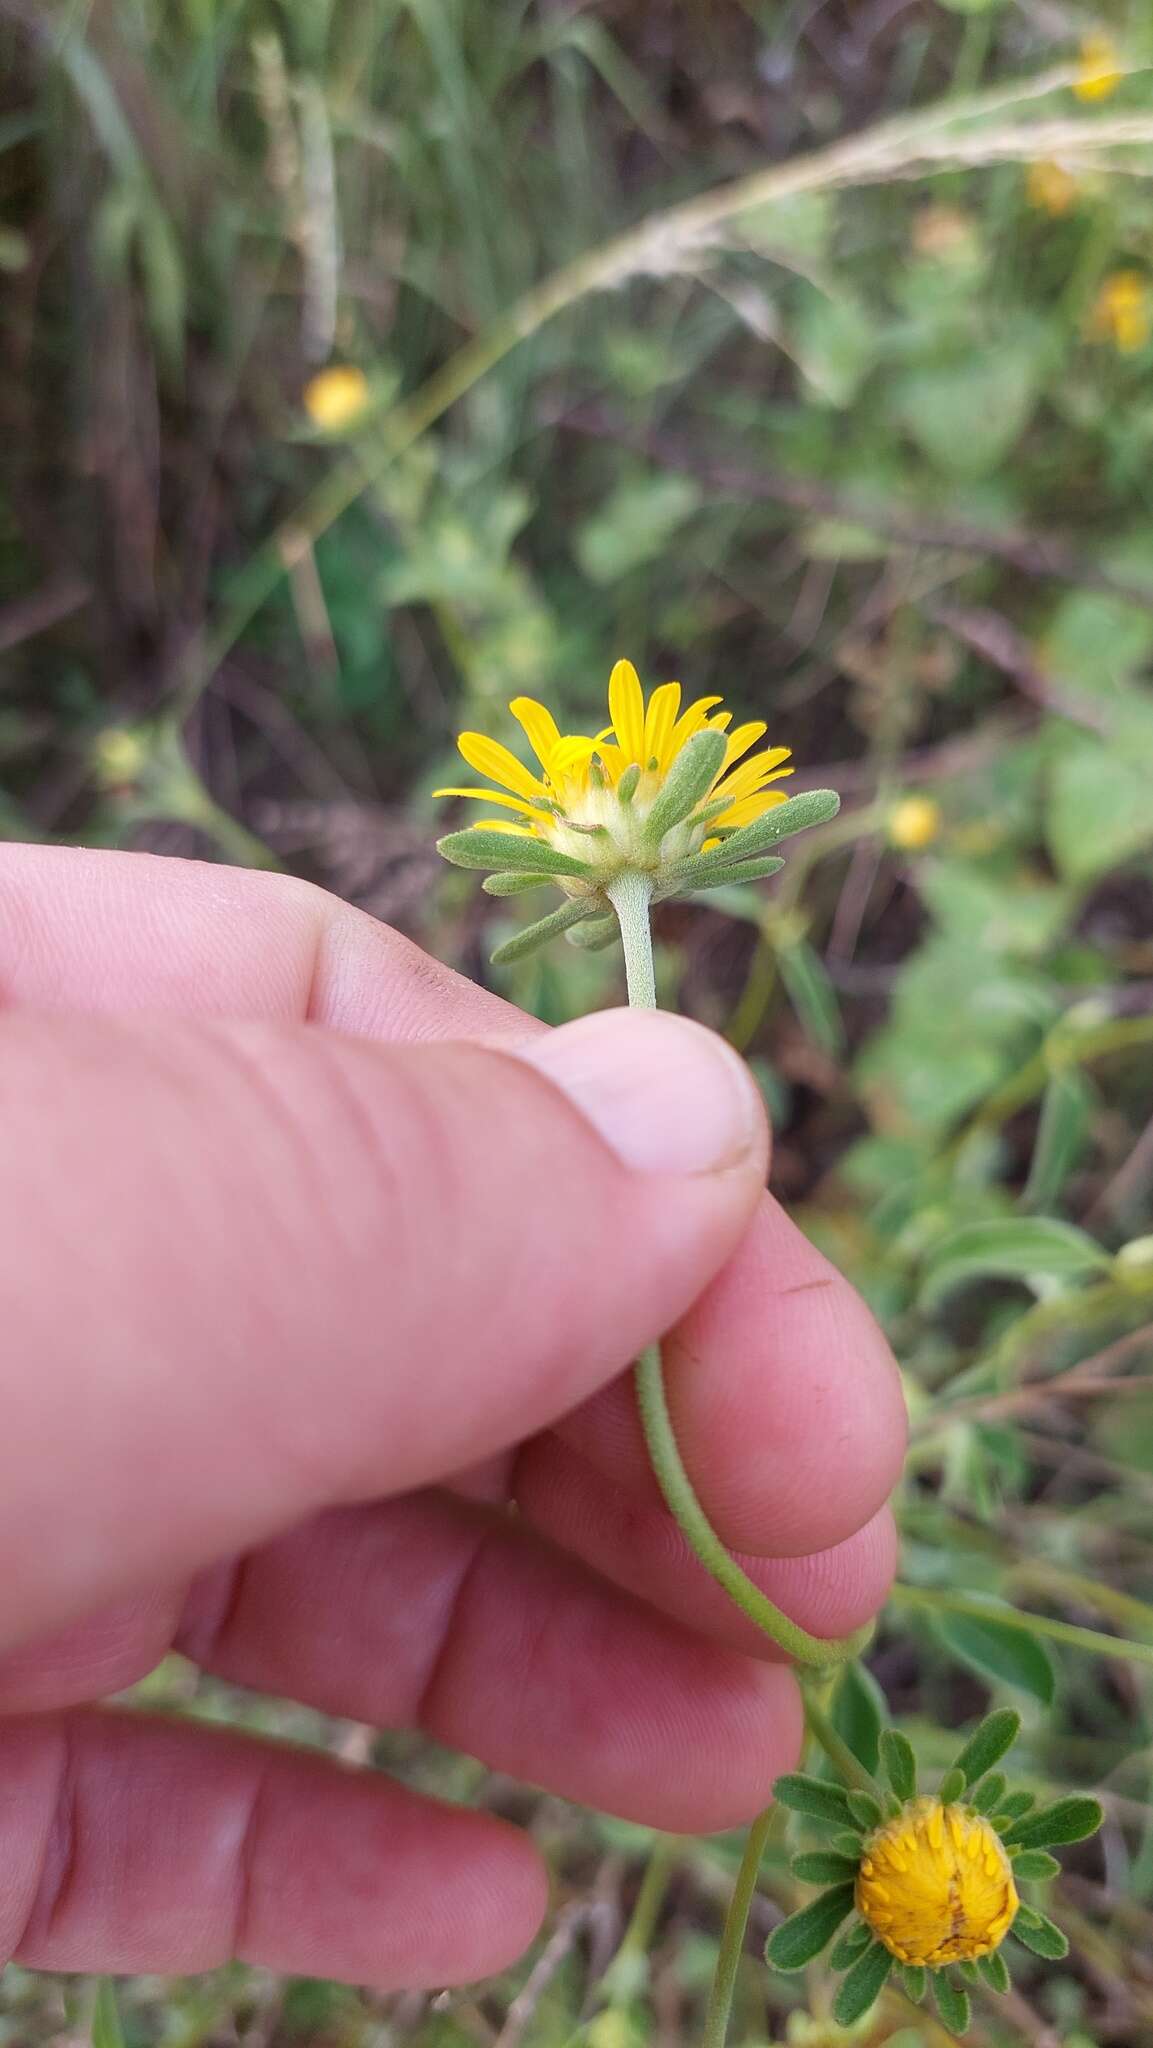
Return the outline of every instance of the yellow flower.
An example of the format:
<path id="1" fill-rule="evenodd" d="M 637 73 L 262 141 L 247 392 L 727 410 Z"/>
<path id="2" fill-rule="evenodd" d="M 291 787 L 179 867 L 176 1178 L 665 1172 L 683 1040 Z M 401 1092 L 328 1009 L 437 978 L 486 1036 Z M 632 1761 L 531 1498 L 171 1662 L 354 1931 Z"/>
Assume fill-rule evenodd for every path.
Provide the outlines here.
<path id="1" fill-rule="evenodd" d="M 97 779 L 104 787 L 113 789 L 131 784 L 138 779 L 149 757 L 148 742 L 141 733 L 131 728 L 112 726 L 101 733 L 94 743 L 92 759 Z"/>
<path id="2" fill-rule="evenodd" d="M 1150 288 L 1143 274 L 1135 269 L 1125 268 L 1113 272 L 1104 280 L 1093 306 L 1088 325 L 1090 339 L 1111 341 L 1122 354 L 1135 353 L 1144 348 L 1153 330 Z"/>
<path id="3" fill-rule="evenodd" d="M 1041 159 L 1029 163 L 1026 173 L 1026 195 L 1029 205 L 1054 217 L 1060 217 L 1071 211 L 1077 201 L 1080 188 L 1077 178 L 1056 161 Z"/>
<path id="4" fill-rule="evenodd" d="M 1089 102 L 1106 98 L 1114 92 L 1124 75 L 1117 49 L 1111 38 L 1103 32 L 1095 32 L 1084 36 L 1079 47 L 1077 76 L 1073 88 L 1077 98 Z"/>
<path id="5" fill-rule="evenodd" d="M 518 697 L 509 704 L 537 759 L 531 770 L 504 746 L 479 732 L 463 732 L 457 744 L 466 763 L 500 787 L 453 786 L 434 792 L 440 797 L 476 797 L 515 814 L 521 822 L 487 818 L 477 825 L 544 841 L 563 855 L 601 867 L 633 866 L 651 872 L 720 844 L 720 834 L 747 826 L 786 797 L 769 785 L 792 773 L 784 746 L 754 751 L 768 728 L 759 720 L 730 729 L 733 714 L 716 711 L 720 696 L 699 697 L 682 709 L 681 685 L 665 682 L 646 701 L 634 665 L 622 659 L 613 667 L 608 690 L 609 725 L 593 736 L 561 734 L 551 713 L 532 698 Z M 653 820 L 654 807 L 688 741 L 707 731 L 726 737 L 715 773 L 690 811 L 653 839 L 660 813 Z"/>
<path id="6" fill-rule="evenodd" d="M 859 1913 L 886 1949 L 901 1963 L 938 1969 L 955 1962 L 973 1960 L 993 1953 L 1008 1932 L 1020 1905 L 1009 1856 L 992 1824 L 971 1809 L 926 1796 L 915 1799 L 866 1839 L 854 1893 Z"/>
<path id="7" fill-rule="evenodd" d="M 888 836 L 892 846 L 905 851 L 919 851 L 930 845 L 938 837 L 942 822 L 940 808 L 934 800 L 923 796 L 910 795 L 900 799 L 894 806 L 888 819 Z"/>
<path id="8" fill-rule="evenodd" d="M 313 424 L 324 433 L 338 433 L 348 427 L 365 409 L 369 402 L 369 387 L 364 372 L 356 366 L 334 364 L 314 376 L 305 387 L 302 396 L 303 406 Z"/>

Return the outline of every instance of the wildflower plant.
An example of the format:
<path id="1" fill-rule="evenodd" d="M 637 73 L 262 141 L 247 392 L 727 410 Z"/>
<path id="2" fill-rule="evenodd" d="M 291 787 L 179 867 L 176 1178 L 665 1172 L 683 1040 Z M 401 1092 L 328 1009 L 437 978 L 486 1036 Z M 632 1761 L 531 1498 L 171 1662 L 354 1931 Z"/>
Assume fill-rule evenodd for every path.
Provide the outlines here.
<path id="1" fill-rule="evenodd" d="M 666 1399 L 660 1348 L 654 1344 L 636 1363 L 637 1401 L 650 1460 L 665 1502 L 698 1560 L 748 1618 L 803 1668 L 807 1725 L 837 1776 L 786 1775 L 774 1786 L 776 1806 L 833 1831 L 830 1840 L 795 1857 L 792 1872 L 820 1893 L 776 1928 L 767 1946 L 768 1962 L 782 1971 L 800 1971 L 833 1943 L 830 1966 L 845 1973 L 833 2006 L 837 2025 L 850 2028 L 868 2012 L 896 1971 L 907 1995 L 918 2002 L 932 1985 L 938 2013 L 954 2034 L 969 2027 L 969 1985 L 1010 1988 L 1001 1946 L 1010 1929 L 1037 1954 L 1057 1960 L 1067 1952 L 1065 1937 L 1017 1888 L 1057 1874 L 1049 1846 L 1083 1839 L 1101 1824 L 1098 1802 L 1079 1795 L 1038 1810 L 1031 1792 L 1010 1790 L 996 1766 L 1017 1737 L 1020 1717 L 1006 1708 L 992 1713 L 969 1738 L 933 1795 L 919 1791 L 913 1748 L 900 1732 L 885 1728 L 878 1745 L 887 1782 L 876 1779 L 837 1731 L 821 1703 L 838 1671 L 851 1666 L 871 1631 L 837 1641 L 813 1637 L 783 1614 L 743 1572 L 712 1527 L 685 1470 Z M 499 947 L 492 958 L 511 962 L 558 936 L 594 948 L 621 939 L 631 1005 L 656 1006 L 649 909 L 663 899 L 771 876 L 785 864 L 775 849 L 795 832 L 835 817 L 840 799 L 827 789 L 790 796 L 777 785 L 792 773 L 789 748 L 762 745 L 768 728 L 760 720 L 736 726 L 716 695 L 683 704 L 680 684 L 664 683 L 646 700 L 633 665 L 619 660 L 609 677 L 609 723 L 592 736 L 563 734 L 545 706 L 521 696 L 509 706 L 536 758 L 534 768 L 484 733 L 464 732 L 457 743 L 467 765 L 496 786 L 452 785 L 435 794 L 481 801 L 499 812 L 439 840 L 440 853 L 456 866 L 488 871 L 482 887 L 500 898 L 554 886 L 564 901 Z M 705 2048 L 723 2048 L 748 1918 L 773 1809 L 751 1827 L 726 1920 L 703 2037 Z M 917 851 L 935 839 L 941 822 L 936 804 L 916 795 L 899 801 L 888 822 L 891 841 Z"/>

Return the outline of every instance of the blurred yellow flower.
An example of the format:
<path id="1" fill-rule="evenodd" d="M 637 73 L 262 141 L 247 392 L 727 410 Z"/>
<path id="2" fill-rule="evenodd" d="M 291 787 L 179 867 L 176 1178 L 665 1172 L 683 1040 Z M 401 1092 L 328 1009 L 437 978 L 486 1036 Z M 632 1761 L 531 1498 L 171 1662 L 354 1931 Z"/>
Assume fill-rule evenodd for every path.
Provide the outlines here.
<path id="1" fill-rule="evenodd" d="M 369 386 L 363 371 L 354 365 L 333 364 L 307 382 L 302 395 L 303 406 L 313 424 L 323 432 L 338 433 L 350 425 L 365 409 L 369 401 Z"/>
<path id="2" fill-rule="evenodd" d="M 96 778 L 104 787 L 112 789 L 133 783 L 138 779 L 149 757 L 147 740 L 137 731 L 127 727 L 109 727 L 99 735 L 93 746 L 92 761 Z"/>
<path id="3" fill-rule="evenodd" d="M 888 817 L 888 838 L 893 846 L 904 851 L 919 851 L 930 845 L 940 833 L 942 820 L 939 806 L 933 799 L 922 796 L 911 795 L 898 800 Z"/>
<path id="4" fill-rule="evenodd" d="M 1153 300 L 1148 279 L 1136 269 L 1124 268 L 1111 273 L 1102 283 L 1089 318 L 1088 333 L 1091 339 L 1112 342 L 1120 353 L 1134 353 L 1146 347 L 1153 329 Z"/>
<path id="5" fill-rule="evenodd" d="M 1071 211 L 1077 201 L 1080 188 L 1077 178 L 1056 161 L 1042 159 L 1031 162 L 1026 170 L 1026 194 L 1029 205 L 1054 217 L 1060 217 Z"/>
<path id="6" fill-rule="evenodd" d="M 867 1839 L 856 1882 L 856 1903 L 861 1916 L 887 1950 L 902 1963 L 936 1969 L 991 1954 L 1003 1940 L 1016 1915 L 1020 1903 L 1008 1853 L 990 1821 L 968 1808 L 923 1796 L 912 1801 Z"/>
<path id="7" fill-rule="evenodd" d="M 1114 92 L 1124 75 L 1116 45 L 1105 32 L 1095 32 L 1086 35 L 1081 42 L 1078 55 L 1078 68 L 1073 90 L 1080 100 L 1090 102 L 1106 98 Z"/>

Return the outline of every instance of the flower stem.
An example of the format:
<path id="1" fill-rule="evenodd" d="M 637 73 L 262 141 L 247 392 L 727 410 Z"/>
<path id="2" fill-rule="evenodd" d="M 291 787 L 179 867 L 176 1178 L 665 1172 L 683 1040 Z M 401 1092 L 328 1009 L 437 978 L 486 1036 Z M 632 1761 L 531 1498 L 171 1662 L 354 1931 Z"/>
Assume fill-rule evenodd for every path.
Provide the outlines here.
<path id="1" fill-rule="evenodd" d="M 814 1637 L 794 1623 L 760 1590 L 735 1561 L 709 1521 L 683 1463 L 668 1408 L 659 1345 L 647 1347 L 635 1369 L 637 1399 L 649 1457 L 666 1504 L 698 1560 L 747 1618 L 798 1663 L 824 1669 L 854 1658 L 868 1637 L 868 1630 L 837 1642 Z M 649 915 L 651 883 L 647 876 L 626 869 L 606 889 L 621 928 L 630 1006 L 652 1008 L 656 1003 Z"/>
<path id="2" fill-rule="evenodd" d="M 823 1750 L 849 1788 L 862 1791 L 879 1800 L 883 1798 L 883 1792 L 876 1780 L 855 1755 L 837 1731 L 815 1696 L 812 1684 L 802 1683 L 802 1692 L 807 1730 Z"/>
<path id="3" fill-rule="evenodd" d="M 712 1983 L 702 2039 L 702 2048 L 724 2048 L 739 1967 L 742 1955 L 751 1905 L 764 1852 L 776 1810 L 772 1805 L 762 1812 L 750 1826 L 738 1874 L 726 1915 L 714 1978 Z"/>

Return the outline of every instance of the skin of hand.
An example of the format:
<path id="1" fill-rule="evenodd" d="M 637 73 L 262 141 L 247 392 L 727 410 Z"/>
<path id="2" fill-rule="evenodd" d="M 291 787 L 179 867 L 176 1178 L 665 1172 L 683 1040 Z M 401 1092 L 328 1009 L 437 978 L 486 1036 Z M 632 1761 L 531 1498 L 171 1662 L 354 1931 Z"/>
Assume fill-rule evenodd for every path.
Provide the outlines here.
<path id="1" fill-rule="evenodd" d="M 689 1558 L 648 1473 L 627 1376 L 637 1349 L 666 1331 L 670 1401 L 688 1465 L 713 1522 L 766 1592 L 812 1632 L 842 1635 L 882 1601 L 895 1557 L 887 1497 L 901 1466 L 905 1423 L 894 1363 L 861 1301 L 764 1192 L 767 1139 L 758 1095 L 736 1055 L 695 1023 L 613 1011 L 550 1032 L 321 891 L 288 879 L 136 855 L 8 845 L 0 849 L 0 1260 L 5 1392 L 0 1469 L 0 1958 L 51 1971 L 197 1973 L 234 1956 L 271 1968 L 393 1988 L 465 1982 L 503 1968 L 532 1940 L 546 1907 L 546 1873 L 530 1839 L 495 1816 L 425 1799 L 382 1774 L 223 1729 L 94 1704 L 142 1677 L 171 1646 L 226 1680 L 381 1728 L 417 1728 L 513 1777 L 661 1829 L 709 1832 L 747 1820 L 798 1753 L 801 1719 L 795 1680 Z"/>

